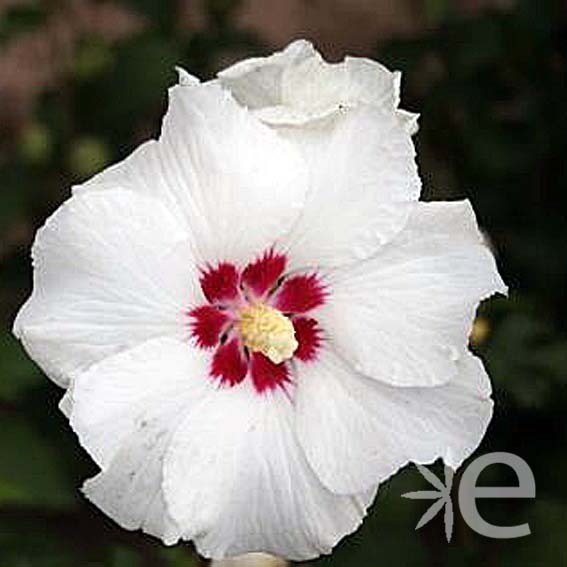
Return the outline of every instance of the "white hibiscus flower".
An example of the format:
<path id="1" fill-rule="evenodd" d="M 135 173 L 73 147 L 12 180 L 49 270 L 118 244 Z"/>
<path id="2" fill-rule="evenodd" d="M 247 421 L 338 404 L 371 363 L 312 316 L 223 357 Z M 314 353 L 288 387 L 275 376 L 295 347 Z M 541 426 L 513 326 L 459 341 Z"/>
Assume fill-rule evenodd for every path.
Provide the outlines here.
<path id="1" fill-rule="evenodd" d="M 15 321 L 14 330 L 29 353 L 55 382 L 68 389 L 61 404 L 80 440 L 102 471 L 84 486 L 85 495 L 126 529 L 142 529 L 169 544 L 192 538 L 201 554 L 214 558 L 261 550 L 292 559 L 307 559 L 326 552 L 359 525 L 380 483 L 408 462 L 429 463 L 440 457 L 455 468 L 478 446 L 491 416 L 490 383 L 480 361 L 468 352 L 467 340 L 478 301 L 505 288 L 480 234 L 469 202 L 422 203 L 408 116 L 397 109 L 399 76 L 368 60 L 350 59 L 339 65 L 326 65 L 307 42 L 298 42 L 270 58 L 244 61 L 204 85 L 182 71 L 180 85 L 173 87 L 160 138 L 142 145 L 131 156 L 79 187 L 38 233 L 33 249 L 34 291 Z"/>

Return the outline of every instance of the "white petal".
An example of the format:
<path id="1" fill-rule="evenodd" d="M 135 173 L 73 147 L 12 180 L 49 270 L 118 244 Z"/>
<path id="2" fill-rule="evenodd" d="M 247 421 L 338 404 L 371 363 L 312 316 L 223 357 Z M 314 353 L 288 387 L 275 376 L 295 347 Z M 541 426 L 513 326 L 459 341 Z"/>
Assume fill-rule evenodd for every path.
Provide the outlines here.
<path id="1" fill-rule="evenodd" d="M 185 537 L 194 537 L 198 551 L 208 557 L 220 558 L 255 551 L 262 551 L 290 559 L 301 560 L 329 552 L 339 539 L 356 529 L 375 493 L 375 488 L 361 495 L 337 496 L 325 489 L 309 466 L 295 436 L 294 427 L 294 410 L 288 397 L 281 392 L 259 397 L 244 383 L 237 387 L 217 392 L 192 411 L 176 433 L 165 459 L 165 494 L 170 513 L 181 526 Z"/>
<path id="2" fill-rule="evenodd" d="M 392 112 L 399 105 L 400 74 L 390 71 L 378 63 L 368 59 L 347 57 L 342 63 L 328 64 L 310 43 L 302 40 L 291 43 L 285 50 L 269 57 L 246 60 L 218 74 L 220 82 L 230 90 L 241 104 L 255 111 L 260 119 L 274 126 L 299 126 L 338 114 L 342 108 L 369 104 Z"/>
<path id="3" fill-rule="evenodd" d="M 72 411 L 73 398 L 72 393 L 73 395 L 73 384 L 69 384 L 69 387 L 65 391 L 59 402 L 58 407 L 59 409 L 67 419 L 69 419 Z"/>
<path id="4" fill-rule="evenodd" d="M 311 131 L 308 142 L 303 131 L 300 135 L 304 142 L 303 150 L 309 165 L 310 191 L 303 213 L 288 239 L 283 245 L 291 250 L 290 256 L 297 265 L 334 266 L 366 258 L 391 239 L 404 227 L 411 209 L 409 203 L 418 200 L 421 185 L 415 161 L 415 151 L 409 132 L 399 124 L 395 114 L 382 112 L 378 109 L 366 106 L 345 114 L 333 127 L 321 126 Z"/>
<path id="5" fill-rule="evenodd" d="M 200 83 L 199 79 L 184 69 L 178 66 L 176 70 L 178 74 L 178 84 L 184 86 L 196 86 Z"/>
<path id="6" fill-rule="evenodd" d="M 390 112 L 397 108 L 399 103 L 400 75 L 397 71 L 393 73 L 380 64 L 369 59 L 348 57 L 342 63 L 328 64 L 318 55 L 306 59 L 289 68 L 283 77 L 282 94 L 282 102 L 284 106 L 300 109 L 308 116 L 325 117 L 346 107 L 354 107 L 360 104 L 371 105 Z"/>
<path id="7" fill-rule="evenodd" d="M 167 512 L 162 489 L 164 455 L 176 428 L 191 409 L 212 387 L 207 376 L 206 358 L 189 345 L 172 339 L 153 339 L 130 350 L 109 358 L 93 366 L 74 381 L 71 423 L 82 444 L 105 470 L 85 483 L 84 492 L 88 498 L 125 529 L 141 529 L 160 538 L 167 544 L 175 543 L 181 535 L 178 525 Z"/>
<path id="8" fill-rule="evenodd" d="M 431 388 L 395 388 L 355 374 L 350 367 L 328 348 L 315 363 L 302 364 L 298 371 L 297 404 L 298 434 L 310 463 L 326 486 L 334 492 L 346 494 L 361 490 L 386 479 L 409 462 L 430 463 L 442 457 L 446 464 L 455 469 L 474 451 L 482 439 L 492 415 L 492 407 L 490 381 L 480 361 L 468 352 L 457 363 L 458 374 L 449 384 Z"/>
<path id="9" fill-rule="evenodd" d="M 322 327 L 337 349 L 359 372 L 395 386 L 433 386 L 447 382 L 457 373 L 456 360 L 467 349 L 468 338 L 476 308 L 480 300 L 496 292 L 506 293 L 506 288 L 498 274 L 493 256 L 481 239 L 470 203 L 463 202 L 417 203 L 405 229 L 376 255 L 367 261 L 337 271 L 329 277 L 330 297 L 317 315 Z"/>
<path id="10" fill-rule="evenodd" d="M 315 56 L 316 52 L 312 44 L 304 40 L 297 40 L 288 45 L 284 50 L 267 57 L 257 57 L 242 61 L 218 73 L 219 80 L 224 87 L 228 88 L 239 103 L 253 110 L 275 106 L 281 104 L 282 88 L 282 77 L 285 69 L 307 59 Z"/>
<path id="11" fill-rule="evenodd" d="M 170 90 L 170 103 L 159 140 L 146 143 L 125 160 L 97 176 L 84 186 L 91 189 L 124 186 L 163 200 L 185 225 L 197 257 L 202 263 L 223 260 L 246 262 L 274 243 L 277 237 L 286 232 L 298 216 L 303 203 L 307 185 L 307 175 L 304 163 L 292 145 L 252 117 L 249 112 L 239 106 L 228 92 L 223 90 L 217 82 L 197 86 L 176 86 Z"/>
<path id="12" fill-rule="evenodd" d="M 81 371 L 102 358 L 155 336 L 185 334 L 183 310 L 200 296 L 189 243 L 182 228 L 160 202 L 128 191 L 116 190 L 73 197 L 58 210 L 38 233 L 32 251 L 34 266 L 34 289 L 31 297 L 21 310 L 14 324 L 14 332 L 22 341 L 30 355 L 50 377 L 63 386 L 68 385 L 70 374 Z"/>
<path id="13" fill-rule="evenodd" d="M 72 393 L 73 402 L 70 423 L 80 439 L 82 444 L 101 468 L 107 468 L 128 437 L 144 434 L 156 414 L 171 414 L 173 426 L 176 413 L 192 404 L 212 388 L 207 365 L 210 353 L 194 348 L 190 343 L 167 337 L 152 339 L 91 366 L 87 371 L 77 376 L 74 381 Z"/>
<path id="14" fill-rule="evenodd" d="M 415 135 L 419 129 L 419 123 L 418 123 L 420 115 L 416 113 L 406 111 L 401 109 L 396 111 L 396 114 L 400 122 L 406 130 L 411 136 Z"/>
<path id="15" fill-rule="evenodd" d="M 157 439 L 156 432 L 146 438 L 133 441 L 130 449 L 119 454 L 115 463 L 109 470 L 100 473 L 85 482 L 82 488 L 83 493 L 88 499 L 121 527 L 131 531 L 140 529 L 144 532 L 160 539 L 167 545 L 176 544 L 181 537 L 180 528 L 167 512 L 161 487 L 161 457 L 164 451 L 163 441 Z"/>

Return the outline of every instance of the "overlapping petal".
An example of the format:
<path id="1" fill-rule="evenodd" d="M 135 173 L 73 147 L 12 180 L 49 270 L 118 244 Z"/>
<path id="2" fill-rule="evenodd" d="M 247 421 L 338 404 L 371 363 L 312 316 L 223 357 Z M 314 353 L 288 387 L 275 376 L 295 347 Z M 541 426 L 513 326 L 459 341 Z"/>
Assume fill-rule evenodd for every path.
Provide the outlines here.
<path id="1" fill-rule="evenodd" d="M 378 63 L 362 58 L 346 58 L 343 63 L 327 64 L 309 42 L 298 41 L 270 57 L 243 61 L 218 74 L 221 84 L 230 89 L 239 102 L 254 112 L 259 119 L 272 126 L 301 153 L 307 165 L 309 176 L 308 200 L 300 220 L 289 235 L 279 241 L 290 253 L 295 266 L 335 266 L 366 258 L 401 230 L 408 216 L 407 202 L 418 200 L 421 186 L 415 162 L 415 153 L 411 137 L 417 128 L 415 115 L 397 109 L 399 102 L 400 75 L 389 71 Z"/>
<path id="2" fill-rule="evenodd" d="M 409 462 L 430 463 L 442 457 L 446 464 L 455 469 L 475 450 L 483 437 L 492 415 L 492 406 L 490 382 L 480 360 L 467 352 L 456 362 L 457 372 L 453 380 L 444 385 L 433 387 L 396 388 L 359 375 L 332 350 L 324 350 L 316 365 L 305 364 L 298 368 L 297 421 L 298 434 L 309 461 L 326 486 L 336 493 L 349 493 L 362 490 L 386 479 Z"/>
<path id="3" fill-rule="evenodd" d="M 308 559 L 329 551 L 338 540 L 358 527 L 375 493 L 375 487 L 361 494 L 338 496 L 325 489 L 311 469 L 295 436 L 293 405 L 283 391 L 277 390 L 258 397 L 249 385 L 244 382 L 236 387 L 215 392 L 190 412 L 176 431 L 165 459 L 165 495 L 170 513 L 182 528 L 184 537 L 193 537 L 198 550 L 207 557 L 223 557 L 253 551 L 262 551 L 297 560 Z"/>
<path id="4" fill-rule="evenodd" d="M 394 115 L 368 106 L 364 106 L 344 114 L 332 127 L 322 127 L 309 135 L 313 138 L 304 150 L 310 176 L 310 191 L 302 215 L 289 235 L 280 243 L 287 250 L 294 263 L 299 266 L 335 266 L 356 262 L 368 257 L 390 240 L 404 227 L 411 210 L 410 204 L 418 200 L 421 185 L 415 160 L 415 149 L 410 136 L 398 123 Z M 297 144 L 297 137 L 304 134 L 292 134 Z"/>
<path id="5" fill-rule="evenodd" d="M 308 463 L 295 435 L 293 404 L 281 389 L 259 398 L 251 387 L 244 384 L 231 388 L 219 388 L 203 378 L 207 363 L 201 353 L 174 339 L 154 339 L 93 366 L 74 380 L 72 424 L 83 445 L 104 469 L 85 484 L 85 495 L 126 529 L 142 529 L 172 544 L 180 538 L 194 539 L 199 550 L 206 556 L 219 557 L 260 550 L 298 559 L 306 559 L 329 551 L 338 540 L 358 526 L 375 494 L 376 487 L 348 496 L 336 496 L 322 485 Z"/>
<path id="6" fill-rule="evenodd" d="M 73 405 L 70 421 L 82 444 L 103 470 L 98 475 L 85 483 L 84 490 L 87 497 L 125 529 L 141 529 L 164 540 L 168 544 L 175 543 L 181 537 L 181 530 L 167 510 L 163 494 L 163 461 L 175 429 L 188 413 L 213 387 L 205 378 L 208 362 L 202 353 L 175 339 L 161 338 L 154 339 L 104 360 L 75 378 L 73 389 Z"/>
<path id="7" fill-rule="evenodd" d="M 267 107 L 274 107 L 282 104 L 282 86 L 283 76 L 287 69 L 315 56 L 316 52 L 312 44 L 304 40 L 298 40 L 290 44 L 283 50 L 267 57 L 253 57 L 237 63 L 218 73 L 219 80 L 224 87 L 230 90 L 237 101 L 244 106 L 254 111 Z"/>
<path id="8" fill-rule="evenodd" d="M 175 86 L 170 91 L 170 102 L 159 140 L 145 143 L 125 160 L 96 176 L 79 190 L 124 187 L 162 200 L 187 228 L 196 258 L 202 263 L 226 260 L 242 263 L 269 247 L 296 219 L 302 206 L 307 188 L 306 166 L 292 145 L 252 117 L 248 111 L 238 105 L 232 96 L 216 82 L 197 86 Z"/>
<path id="9" fill-rule="evenodd" d="M 400 76 L 399 72 L 391 72 L 379 63 L 368 59 L 347 57 L 343 62 L 334 64 L 326 63 L 310 42 L 300 40 L 292 43 L 283 50 L 269 57 L 247 59 L 219 73 L 219 81 L 231 91 L 240 103 L 254 111 L 261 120 L 269 124 L 280 126 L 298 126 L 323 119 L 339 113 L 344 107 L 354 107 L 360 104 L 368 104 L 393 112 L 399 104 Z"/>
<path id="10" fill-rule="evenodd" d="M 68 385 L 70 375 L 81 371 L 105 357 L 156 336 L 180 336 L 184 331 L 183 310 L 186 305 L 200 300 L 201 296 L 190 245 L 183 227 L 160 201 L 128 191 L 119 189 L 105 192 L 81 194 L 70 199 L 52 216 L 38 233 L 32 251 L 34 266 L 34 287 L 32 295 L 20 312 L 14 324 L 14 332 L 22 341 L 28 352 L 50 377 L 62 386 Z"/>
<path id="11" fill-rule="evenodd" d="M 457 374 L 457 360 L 467 348 L 468 337 L 478 302 L 496 292 L 506 293 L 506 287 L 499 276 L 493 256 L 483 241 L 470 204 L 463 202 L 417 203 L 404 231 L 372 258 L 351 267 L 338 270 L 329 277 L 332 292 L 328 302 L 320 309 L 317 316 L 328 338 L 340 354 L 359 372 L 393 386 L 433 386 L 445 383 Z"/>

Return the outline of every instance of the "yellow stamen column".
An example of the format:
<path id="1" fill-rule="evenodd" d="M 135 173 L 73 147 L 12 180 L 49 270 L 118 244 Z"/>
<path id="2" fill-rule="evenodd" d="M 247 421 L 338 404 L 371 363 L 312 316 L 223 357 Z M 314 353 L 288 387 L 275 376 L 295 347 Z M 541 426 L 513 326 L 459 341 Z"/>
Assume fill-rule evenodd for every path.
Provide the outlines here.
<path id="1" fill-rule="evenodd" d="M 244 344 L 251 352 L 260 352 L 277 364 L 291 358 L 298 346 L 293 325 L 290 319 L 278 310 L 263 304 L 259 303 L 250 305 L 243 309 L 240 314 L 239 327 Z"/>

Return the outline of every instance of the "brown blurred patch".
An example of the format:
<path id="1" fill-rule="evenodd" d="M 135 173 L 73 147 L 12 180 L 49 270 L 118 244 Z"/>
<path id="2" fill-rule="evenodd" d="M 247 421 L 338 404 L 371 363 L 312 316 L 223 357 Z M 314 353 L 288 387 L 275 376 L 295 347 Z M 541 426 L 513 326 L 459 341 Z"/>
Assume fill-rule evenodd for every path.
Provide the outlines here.
<path id="1" fill-rule="evenodd" d="M 78 39 L 85 34 L 97 37 L 109 43 L 117 42 L 132 35 L 144 27 L 145 23 L 141 17 L 112 2 L 98 2 L 91 0 L 70 0 L 56 3 L 49 10 L 45 23 L 33 31 L 17 36 L 6 45 L 0 55 L 0 130 L 0 137 L 11 137 L 23 128 L 31 116 L 36 98 L 47 89 L 54 88 L 70 67 Z M 4 0 L 0 5 L 0 13 L 15 5 L 25 5 L 26 1 Z"/>
<path id="2" fill-rule="evenodd" d="M 420 3 L 412 0 L 401 0 L 394 2 L 390 0 L 291 0 L 287 2 L 279 2 L 275 0 L 246 0 L 240 18 L 242 25 L 257 30 L 272 44 L 283 47 L 292 37 L 305 37 L 314 41 L 322 52 L 331 59 L 342 58 L 346 52 L 355 55 L 365 55 L 372 51 L 379 39 L 386 39 L 396 35 L 411 35 L 419 29 L 423 20 Z"/>
<path id="3" fill-rule="evenodd" d="M 331 60 L 342 59 L 345 54 L 364 56 L 373 56 L 378 43 L 396 37 L 413 36 L 429 26 L 436 25 L 438 17 L 445 11 L 457 12 L 463 15 L 472 15 L 488 8 L 508 9 L 514 6 L 516 0 L 456 0 L 436 8 L 424 0 L 242 0 L 236 16 L 236 26 L 255 32 L 267 45 L 277 48 L 282 47 L 295 38 L 306 38 L 312 40 L 326 57 Z M 184 29 L 204 29 L 206 20 L 204 7 L 208 1 L 179 0 L 180 27 Z"/>

